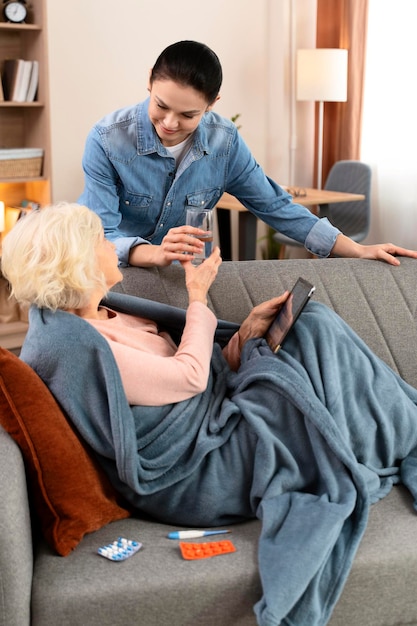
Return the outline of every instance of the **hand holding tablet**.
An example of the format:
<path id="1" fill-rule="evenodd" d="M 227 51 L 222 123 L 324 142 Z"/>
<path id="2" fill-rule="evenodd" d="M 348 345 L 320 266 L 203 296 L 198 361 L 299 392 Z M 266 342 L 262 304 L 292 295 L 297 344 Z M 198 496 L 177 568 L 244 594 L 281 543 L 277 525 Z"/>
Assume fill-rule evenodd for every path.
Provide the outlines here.
<path id="1" fill-rule="evenodd" d="M 267 342 L 271 349 L 274 353 L 278 352 L 285 338 L 300 314 L 305 305 L 315 290 L 314 286 L 304 279 L 300 277 L 291 291 L 288 298 L 285 302 L 265 335 Z"/>

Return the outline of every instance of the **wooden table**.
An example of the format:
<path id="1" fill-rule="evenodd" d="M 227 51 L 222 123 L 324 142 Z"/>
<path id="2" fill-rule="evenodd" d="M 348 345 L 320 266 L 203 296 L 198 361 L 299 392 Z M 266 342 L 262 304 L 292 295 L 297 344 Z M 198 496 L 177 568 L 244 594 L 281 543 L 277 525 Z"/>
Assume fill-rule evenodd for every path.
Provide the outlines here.
<path id="1" fill-rule="evenodd" d="M 237 211 L 239 215 L 238 227 L 239 235 L 239 260 L 251 260 L 256 258 L 257 217 L 244 207 L 238 199 L 228 193 L 224 193 L 216 205 L 221 253 L 224 260 L 232 260 L 230 211 Z M 361 194 L 357 194 L 310 188 L 302 188 L 306 195 L 294 196 L 293 201 L 308 208 L 318 207 L 317 212 L 320 218 L 328 216 L 330 203 L 341 203 L 364 200 L 365 196 Z M 288 188 L 283 186 L 284 190 Z"/>

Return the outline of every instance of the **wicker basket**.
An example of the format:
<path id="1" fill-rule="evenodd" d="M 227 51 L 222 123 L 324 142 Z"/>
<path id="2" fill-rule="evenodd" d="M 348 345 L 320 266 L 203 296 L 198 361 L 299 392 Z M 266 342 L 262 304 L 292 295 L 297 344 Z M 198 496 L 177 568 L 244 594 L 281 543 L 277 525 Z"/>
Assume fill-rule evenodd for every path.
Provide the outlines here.
<path id="1" fill-rule="evenodd" d="M 43 157 L 35 157 L 33 158 L 14 159 L 4 160 L 0 160 L 0 178 L 29 178 L 41 176 L 42 170 Z"/>

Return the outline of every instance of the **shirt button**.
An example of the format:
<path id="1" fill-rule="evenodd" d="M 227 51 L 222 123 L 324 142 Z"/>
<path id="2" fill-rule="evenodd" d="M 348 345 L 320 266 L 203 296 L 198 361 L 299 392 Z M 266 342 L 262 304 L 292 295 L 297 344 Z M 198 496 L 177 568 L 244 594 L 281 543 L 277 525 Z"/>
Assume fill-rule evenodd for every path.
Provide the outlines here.
<path id="1" fill-rule="evenodd" d="M 124 202 L 126 203 L 124 204 L 129 206 L 130 204 L 131 203 L 127 200 Z"/>
<path id="2" fill-rule="evenodd" d="M 201 205 L 204 205 L 205 203 L 205 201 L 201 201 Z"/>
<path id="3" fill-rule="evenodd" d="M 167 202 L 167 205 L 165 206 L 170 207 L 172 203 L 171 202 Z"/>
<path id="4" fill-rule="evenodd" d="M 164 225 L 162 222 L 159 226 L 159 228 L 163 228 L 164 226 Z"/>

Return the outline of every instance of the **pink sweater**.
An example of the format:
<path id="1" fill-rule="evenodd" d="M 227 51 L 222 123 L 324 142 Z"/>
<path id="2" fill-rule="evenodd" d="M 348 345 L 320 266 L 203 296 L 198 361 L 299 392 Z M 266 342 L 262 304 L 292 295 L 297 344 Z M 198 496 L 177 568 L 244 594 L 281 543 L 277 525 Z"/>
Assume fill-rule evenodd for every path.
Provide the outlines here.
<path id="1" fill-rule="evenodd" d="M 178 348 L 168 334 L 159 331 L 156 323 L 146 319 L 120 313 L 111 312 L 109 319 L 88 320 L 108 341 L 117 362 L 128 401 L 133 405 L 159 406 L 184 400 L 204 391 L 207 385 L 215 330 L 217 322 L 213 313 L 203 303 L 193 302 L 187 310 L 185 328 Z M 226 359 L 233 346 L 237 347 L 237 343 L 233 337 L 229 348 L 225 350 Z M 237 355 L 233 354 L 232 361 L 236 362 Z"/>

